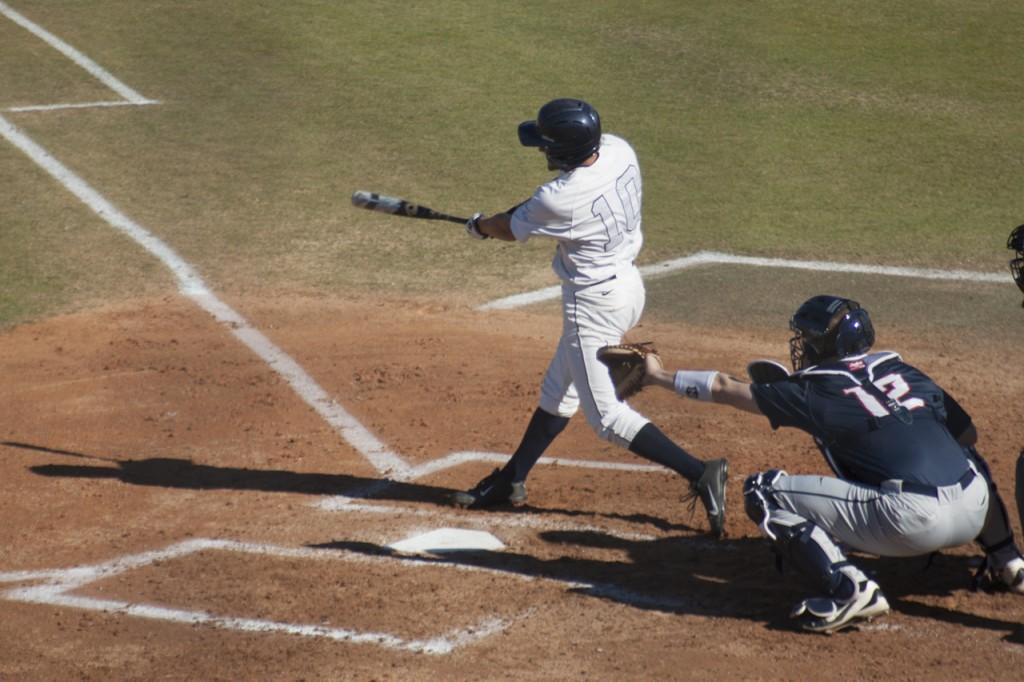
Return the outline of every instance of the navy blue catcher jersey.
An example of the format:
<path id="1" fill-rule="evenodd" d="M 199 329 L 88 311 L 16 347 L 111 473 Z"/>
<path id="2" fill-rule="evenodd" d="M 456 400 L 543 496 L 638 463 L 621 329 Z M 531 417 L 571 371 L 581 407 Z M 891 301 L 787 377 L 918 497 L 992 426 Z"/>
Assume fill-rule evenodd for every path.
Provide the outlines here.
<path id="1" fill-rule="evenodd" d="M 946 393 L 927 376 L 893 352 L 877 352 L 807 368 L 782 381 L 751 385 L 753 396 L 774 429 L 785 426 L 798 428 L 811 434 L 833 470 L 843 479 L 874 485 L 891 478 L 937 486 L 953 485 L 968 469 L 966 454 L 947 427 Z M 887 408 L 888 401 L 896 401 L 910 418 L 901 419 Z"/>

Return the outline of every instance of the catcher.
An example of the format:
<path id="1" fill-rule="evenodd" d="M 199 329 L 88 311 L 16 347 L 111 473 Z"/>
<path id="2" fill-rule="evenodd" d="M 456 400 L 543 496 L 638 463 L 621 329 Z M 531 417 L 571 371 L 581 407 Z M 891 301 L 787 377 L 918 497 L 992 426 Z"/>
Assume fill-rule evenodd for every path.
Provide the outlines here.
<path id="1" fill-rule="evenodd" d="M 889 612 L 889 605 L 878 584 L 849 560 L 840 545 L 880 556 L 899 557 L 921 555 L 970 542 L 982 531 L 989 506 L 989 485 L 967 449 L 957 442 L 946 425 L 945 392 L 922 372 L 891 351 L 871 351 L 876 336 L 868 314 L 855 300 L 823 294 L 809 299 L 798 308 L 790 320 L 792 375 L 781 364 L 760 360 L 747 367 L 753 384 L 713 371 L 666 371 L 656 355 L 646 356 L 644 383 L 662 386 L 694 400 L 720 403 L 767 417 L 773 428 L 795 427 L 811 435 L 837 477 L 790 475 L 776 468 L 748 476 L 743 487 L 745 510 L 769 540 L 780 561 L 789 562 L 817 594 L 798 602 L 790 613 L 806 631 L 830 633 Z"/>

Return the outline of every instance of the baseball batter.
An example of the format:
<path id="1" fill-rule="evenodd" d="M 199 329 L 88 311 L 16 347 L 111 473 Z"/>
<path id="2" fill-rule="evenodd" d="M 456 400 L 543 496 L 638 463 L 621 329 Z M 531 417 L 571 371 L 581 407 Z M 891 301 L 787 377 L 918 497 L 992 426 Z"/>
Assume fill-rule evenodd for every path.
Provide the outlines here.
<path id="1" fill-rule="evenodd" d="M 639 322 L 645 305 L 645 286 L 634 262 L 644 242 L 641 225 L 642 181 L 638 159 L 632 147 L 620 137 L 602 132 L 599 114 L 589 103 L 574 99 L 555 99 L 541 107 L 536 119 L 521 123 L 518 132 L 521 144 L 544 152 L 550 170 L 559 171 L 558 176 L 540 186 L 529 199 L 506 212 L 486 217 L 477 212 L 467 223 L 466 230 L 474 238 L 525 242 L 534 237 L 554 239 L 556 246 L 552 266 L 562 283 L 563 332 L 542 382 L 540 400 L 517 450 L 503 468 L 494 472 L 469 491 L 454 494 L 453 502 L 462 507 L 482 508 L 505 503 L 520 504 L 526 501 L 525 479 L 535 463 L 580 407 L 593 430 L 602 438 L 626 448 L 638 455 L 672 469 L 689 481 L 690 492 L 704 503 L 712 533 L 721 537 L 724 528 L 727 463 L 720 459 L 703 462 L 680 448 L 646 418 L 617 398 L 607 368 L 596 359 L 599 347 L 620 342 L 627 331 Z"/>
<path id="2" fill-rule="evenodd" d="M 837 477 L 790 475 L 778 468 L 751 475 L 744 483 L 745 510 L 771 542 L 779 558 L 792 564 L 821 594 L 798 602 L 791 614 L 805 630 L 829 633 L 888 612 L 889 605 L 877 583 L 849 561 L 840 544 L 879 556 L 900 557 L 920 555 L 973 541 L 983 528 L 989 504 L 989 487 L 970 454 L 948 430 L 945 392 L 932 380 L 893 351 L 871 352 L 875 335 L 868 313 L 853 300 L 821 294 L 806 301 L 791 318 L 791 357 L 795 374 L 784 370 L 767 381 L 750 384 L 714 371 L 665 371 L 656 356 L 649 356 L 647 382 L 669 388 L 691 398 L 725 404 L 768 417 L 773 428 L 795 427 L 811 435 Z"/>

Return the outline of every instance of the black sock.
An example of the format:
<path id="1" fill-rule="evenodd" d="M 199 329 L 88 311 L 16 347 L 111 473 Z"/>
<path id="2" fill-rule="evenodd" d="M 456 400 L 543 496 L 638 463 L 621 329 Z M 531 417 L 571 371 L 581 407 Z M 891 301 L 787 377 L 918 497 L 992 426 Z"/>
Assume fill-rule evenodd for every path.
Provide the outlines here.
<path id="1" fill-rule="evenodd" d="M 511 475 L 511 482 L 521 482 L 525 480 L 529 472 L 550 444 L 564 429 L 570 418 L 553 415 L 537 407 L 524 434 L 522 441 L 510 460 L 506 464 L 502 471 L 505 475 Z"/>
<path id="2" fill-rule="evenodd" d="M 644 458 L 669 468 L 691 481 L 697 481 L 704 472 L 704 462 L 694 457 L 673 442 L 650 421 L 635 436 L 628 449 L 632 452 Z"/>

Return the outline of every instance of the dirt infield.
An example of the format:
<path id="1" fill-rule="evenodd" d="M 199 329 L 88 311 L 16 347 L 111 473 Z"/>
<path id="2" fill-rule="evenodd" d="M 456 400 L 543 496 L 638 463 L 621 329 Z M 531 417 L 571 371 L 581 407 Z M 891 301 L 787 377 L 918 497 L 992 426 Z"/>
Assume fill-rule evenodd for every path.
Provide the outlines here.
<path id="1" fill-rule="evenodd" d="M 670 395 L 645 392 L 634 404 L 698 455 L 731 458 L 729 537 L 719 544 L 705 538 L 703 514 L 680 503 L 680 481 L 661 471 L 541 465 L 530 479 L 530 506 L 516 512 L 464 512 L 444 505 L 447 492 L 470 485 L 493 466 L 482 454 L 355 500 L 382 477 L 372 465 L 300 399 L 277 374 L 202 312 L 175 296 L 22 325 L 0 336 L 5 388 L 0 395 L 0 489 L 3 495 L 0 679 L 864 679 L 1013 679 L 1024 662 L 1024 598 L 968 591 L 974 547 L 944 553 L 931 561 L 860 559 L 886 589 L 894 613 L 859 630 L 828 637 L 795 633 L 786 621 L 787 607 L 802 595 L 795 581 L 776 574 L 770 553 L 737 502 L 743 476 L 770 465 L 802 472 L 825 471 L 817 453 L 799 433 L 772 433 L 761 420 L 714 406 L 692 407 Z M 239 302 L 253 324 L 289 353 L 364 426 L 413 466 L 458 453 L 508 453 L 529 414 L 560 321 L 545 311 L 485 313 L 437 304 L 292 298 Z M 1006 383 L 998 360 L 1007 348 L 970 349 L 960 337 L 936 351 L 912 344 L 900 350 L 956 392 L 976 419 L 986 454 L 1012 508 L 1012 465 L 1023 435 L 1021 423 L 1005 424 L 1006 406 L 1019 399 L 1019 383 Z M 737 372 L 774 340 L 750 330 L 686 330 L 668 324 L 643 327 L 668 356 Z M 505 551 L 417 557 L 393 555 L 386 544 L 441 527 L 488 530 L 506 545 Z M 644 463 L 596 439 L 579 418 L 548 453 L 553 458 L 634 465 Z"/>

